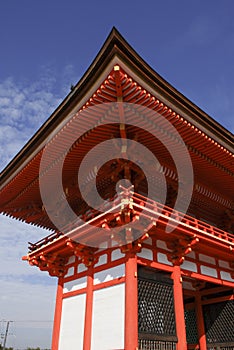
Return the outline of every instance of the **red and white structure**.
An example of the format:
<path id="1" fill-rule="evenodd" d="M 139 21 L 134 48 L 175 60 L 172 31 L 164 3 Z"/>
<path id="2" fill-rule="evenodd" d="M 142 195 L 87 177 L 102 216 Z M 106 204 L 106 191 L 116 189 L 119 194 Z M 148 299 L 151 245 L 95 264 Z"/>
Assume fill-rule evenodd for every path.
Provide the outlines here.
<path id="1" fill-rule="evenodd" d="M 24 260 L 58 278 L 58 284 L 52 343 L 52 350 L 86 350 L 201 349 L 234 349 L 233 317 L 234 313 L 234 199 L 234 158 L 233 135 L 181 94 L 154 71 L 129 45 L 117 31 L 113 29 L 94 61 L 79 82 L 46 122 L 5 169 L 2 174 L 0 200 L 2 213 L 18 219 L 51 230 L 50 234 L 36 243 L 29 243 L 29 251 Z M 45 175 L 40 172 L 41 159 L 49 138 L 52 145 L 59 136 L 61 148 L 71 136 L 74 129 L 85 127 L 79 117 L 79 111 L 111 102 L 124 102 L 142 106 L 156 112 L 176 129 L 184 141 L 192 161 L 194 176 L 193 194 L 187 213 L 173 210 L 178 190 L 177 168 L 166 148 L 147 131 L 124 123 L 124 114 L 119 113 L 116 123 L 97 126 L 83 134 L 69 149 L 63 165 L 63 195 L 78 217 L 82 217 L 85 225 L 77 226 L 63 223 L 72 233 L 64 235 L 56 226 L 44 206 L 40 192 L 40 176 L 46 179 L 49 193 L 53 194 L 53 215 L 64 218 L 64 200 L 52 181 L 58 170 L 59 146 L 55 146 L 55 155 L 51 155 Z M 147 187 L 145 179 L 140 170 L 121 158 L 108 162 L 96 173 L 93 168 L 86 174 L 85 191 L 90 191 L 91 179 L 96 178 L 97 189 L 105 199 L 111 199 L 109 207 L 98 213 L 86 204 L 77 185 L 77 172 L 84 156 L 97 144 L 112 138 L 124 139 L 130 138 L 144 145 L 160 160 L 161 170 L 167 182 L 167 195 L 165 204 L 147 197 Z M 136 228 L 142 233 L 135 239 L 130 230 L 124 226 L 130 222 L 136 222 L 144 212 L 144 220 Z M 134 187 L 121 186 L 120 196 L 116 196 L 115 184 L 121 178 L 132 180 Z M 152 172 L 152 182 L 158 185 L 158 175 Z M 144 122 L 153 125 L 153 115 L 149 115 Z M 106 237 L 97 232 L 97 227 L 106 229 Z M 165 228 L 169 225 L 176 228 L 168 233 Z M 97 247 L 89 243 L 94 237 Z M 113 238 L 111 234 L 113 226 L 116 230 Z M 110 240 L 114 240 L 119 243 L 113 246 Z"/>

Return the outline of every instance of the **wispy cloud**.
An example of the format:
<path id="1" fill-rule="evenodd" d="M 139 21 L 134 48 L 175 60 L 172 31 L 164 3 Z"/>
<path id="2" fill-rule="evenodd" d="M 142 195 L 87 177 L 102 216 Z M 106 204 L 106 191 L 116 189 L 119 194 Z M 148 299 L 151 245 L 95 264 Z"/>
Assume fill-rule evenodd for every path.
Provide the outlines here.
<path id="1" fill-rule="evenodd" d="M 57 282 L 55 278 L 51 278 L 48 274 L 42 273 L 39 269 L 31 267 L 28 263 L 21 260 L 21 257 L 27 253 L 27 241 L 36 241 L 48 233 L 42 230 L 1 215 L 0 230 L 0 283 L 1 287 L 0 300 L 0 311 L 1 309 L 0 319 L 16 321 L 11 324 L 10 334 L 8 338 L 8 346 L 12 346 L 17 345 L 17 348 L 25 348 L 25 346 L 34 346 L 49 347 L 51 340 L 52 322 L 53 318 L 56 287 Z M 41 337 L 38 337 L 39 333 Z"/>
<path id="2" fill-rule="evenodd" d="M 68 64 L 60 74 L 61 79 L 59 82 L 53 69 L 49 67 L 43 67 L 43 73 L 38 80 L 34 82 L 22 81 L 15 81 L 14 78 L 10 77 L 0 82 L 0 147 L 1 151 L 0 164 L 0 169 L 6 166 L 9 161 L 22 147 L 49 116 L 59 104 L 69 91 L 70 86 L 73 81 L 73 66 Z"/>
<path id="3" fill-rule="evenodd" d="M 0 168 L 4 167 L 8 162 L 20 149 L 52 112 L 61 99 L 58 95 L 51 92 L 43 81 L 36 82 L 30 86 L 25 86 L 21 83 L 15 82 L 13 78 L 9 78 L 0 83 L 0 143 L 1 151 Z"/>
<path id="4" fill-rule="evenodd" d="M 17 346 L 16 349 L 20 348 L 25 349 L 26 346 L 39 346 L 45 348 L 50 346 L 51 340 L 51 335 L 53 323 L 53 317 L 55 297 L 55 287 L 47 284 L 43 285 L 37 284 L 33 284 L 29 282 L 21 281 L 17 279 L 8 281 L 0 278 L 1 289 L 0 300 L 1 317 L 2 317 L 6 320 L 14 321 L 11 325 L 7 343 L 8 346 Z M 40 338 L 37 337 L 40 333 Z"/>
<path id="5" fill-rule="evenodd" d="M 42 273 L 36 268 L 31 267 L 20 258 L 27 253 L 27 241 L 35 242 L 47 234 L 45 231 L 1 215 L 0 220 L 0 283 L 1 287 L 0 300 L 0 319 L 13 320 L 18 322 L 13 323 L 13 332 L 16 337 L 9 336 L 8 346 L 13 345 L 20 347 L 33 346 L 50 347 L 50 342 L 52 322 L 46 322 L 53 319 L 55 293 L 56 289 L 56 278 L 52 278 L 46 273 Z M 55 78 L 56 74 L 51 67 L 43 67 L 41 76 L 36 82 L 18 81 L 11 77 L 0 82 L 0 169 L 4 168 L 7 164 L 33 135 L 36 131 L 49 116 L 69 91 L 70 85 L 73 80 L 73 66 L 69 65 L 58 75 L 61 79 Z M 26 320 L 32 320 L 43 321 L 40 323 L 31 323 Z"/>

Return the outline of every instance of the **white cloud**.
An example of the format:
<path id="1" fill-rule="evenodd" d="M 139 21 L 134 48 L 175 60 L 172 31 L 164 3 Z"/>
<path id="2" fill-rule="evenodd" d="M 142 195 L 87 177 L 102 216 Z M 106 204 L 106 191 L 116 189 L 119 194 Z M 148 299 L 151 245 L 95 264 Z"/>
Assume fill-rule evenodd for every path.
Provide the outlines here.
<path id="1" fill-rule="evenodd" d="M 17 348 L 24 348 L 27 346 L 39 346 L 43 348 L 50 347 L 52 330 L 55 301 L 56 288 L 57 282 L 56 278 L 52 278 L 46 273 L 42 273 L 39 269 L 32 267 L 26 262 L 21 260 L 21 257 L 27 253 L 27 242 L 32 240 L 34 242 L 47 234 L 45 231 L 6 217 L 1 215 L 0 220 L 0 244 L 1 248 L 0 255 L 0 283 L 1 287 L 0 300 L 1 319 L 17 321 L 10 325 L 10 333 L 7 344 L 9 346 L 17 346 Z"/>
<path id="2" fill-rule="evenodd" d="M 33 82 L 23 81 L 15 81 L 11 76 L 0 83 L 0 147 L 1 151 L 0 162 L 0 169 L 6 166 L 13 157 L 33 135 L 36 131 L 55 109 L 69 91 L 70 85 L 73 81 L 74 74 L 72 65 L 68 65 L 57 75 L 52 68 L 47 66 L 43 68 L 43 73 L 38 81 Z M 56 75 L 62 80 L 55 79 Z"/>
<path id="3" fill-rule="evenodd" d="M 4 167 L 9 161 L 21 148 L 47 118 L 58 104 L 61 99 L 58 95 L 49 91 L 45 91 L 46 86 L 40 81 L 29 86 L 23 86 L 22 83 L 17 83 L 11 78 L 9 78 L 0 83 L 0 143 L 1 151 L 0 168 Z"/>
<path id="4" fill-rule="evenodd" d="M 27 254 L 27 245 L 28 241 L 38 241 L 42 237 L 48 234 L 45 230 L 37 228 L 19 221 L 9 218 L 5 216 L 1 215 L 1 226 L 0 236 L 1 246 L 1 250 L 0 257 L 1 255 L 0 274 L 3 279 L 7 276 L 24 276 L 35 275 L 40 273 L 38 269 L 32 268 L 25 262 L 21 260 L 22 256 Z"/>
<path id="5" fill-rule="evenodd" d="M 43 230 L 9 218 L 1 214 L 0 219 L 0 283 L 1 287 L 0 300 L 0 319 L 17 321 L 12 324 L 14 336 L 9 335 L 7 345 L 22 348 L 30 346 L 50 347 L 52 325 L 57 279 L 49 276 L 46 272 L 42 272 L 38 269 L 30 266 L 27 262 L 21 260 L 22 256 L 27 254 L 27 241 L 35 242 L 50 233 Z M 38 81 L 31 83 L 24 81 L 16 81 L 11 77 L 0 82 L 0 169 L 4 168 L 7 164 L 32 136 L 58 105 L 62 99 L 69 91 L 73 70 L 72 66 L 68 66 L 60 74 L 61 80 L 59 85 L 55 78 L 56 74 L 48 67 L 44 67 L 44 72 Z M 21 322 L 27 320 L 39 320 L 43 322 Z"/>
<path id="6" fill-rule="evenodd" d="M 26 262 L 21 259 L 23 255 L 27 255 L 27 242 L 31 241 L 35 242 L 48 233 L 44 230 L 40 229 L 9 218 L 2 215 L 0 219 L 0 283 L 1 287 L 0 300 L 1 319 L 17 321 L 11 324 L 11 332 L 13 335 L 8 337 L 8 346 L 12 346 L 17 345 L 17 348 L 24 348 L 27 346 L 32 346 L 49 347 L 51 342 L 52 323 L 54 312 L 56 287 L 57 283 L 56 278 L 52 278 L 46 273 L 41 272 L 39 269 L 32 267 Z M 39 333 L 42 336 L 38 337 Z M 27 322 L 31 320 L 34 322 Z"/>
<path id="7" fill-rule="evenodd" d="M 1 315 L 5 319 L 14 321 L 11 326 L 10 333 L 13 333 L 11 337 L 9 334 L 7 346 L 17 345 L 17 348 L 24 348 L 27 346 L 31 346 L 50 347 L 53 322 L 52 323 L 53 318 L 55 299 L 55 290 L 54 286 L 48 285 L 33 284 L 29 282 L 21 281 L 18 279 L 8 281 L 1 278 L 0 280 L 1 288 L 0 303 Z M 38 340 L 38 331 L 43 336 Z M 17 340 L 16 344 L 13 343 Z"/>

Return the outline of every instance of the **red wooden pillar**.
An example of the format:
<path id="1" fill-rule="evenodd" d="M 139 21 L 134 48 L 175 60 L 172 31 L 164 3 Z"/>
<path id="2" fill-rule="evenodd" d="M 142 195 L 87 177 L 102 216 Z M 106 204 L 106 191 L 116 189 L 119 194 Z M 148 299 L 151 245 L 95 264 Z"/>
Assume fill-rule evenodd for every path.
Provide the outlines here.
<path id="1" fill-rule="evenodd" d="M 183 296 L 182 283 L 181 273 L 180 266 L 178 265 L 174 265 L 172 276 L 174 284 L 174 302 L 175 314 L 176 328 L 178 341 L 177 346 L 177 350 L 187 350 L 186 333 L 185 323 L 184 312 Z"/>
<path id="2" fill-rule="evenodd" d="M 205 350 L 207 349 L 206 342 L 206 338 L 204 322 L 203 314 L 202 310 L 201 299 L 200 293 L 198 293 L 195 298 L 195 308 L 196 314 L 197 326 L 199 342 L 199 349 L 201 350 Z"/>
<path id="3" fill-rule="evenodd" d="M 125 350 L 138 350 L 138 297 L 137 274 L 137 258 L 135 254 L 129 254 L 126 261 L 125 268 L 125 276 L 126 280 L 125 285 Z"/>
<path id="4" fill-rule="evenodd" d="M 92 320 L 93 300 L 93 269 L 91 266 L 88 270 L 87 281 L 86 301 L 85 317 L 84 332 L 83 350 L 89 350 L 91 349 L 91 345 L 92 325 Z"/>
<path id="5" fill-rule="evenodd" d="M 59 343 L 60 327 L 61 319 L 63 295 L 63 282 L 62 278 L 59 278 L 58 283 L 56 299 L 56 304 L 54 318 L 53 332 L 52 339 L 52 344 L 51 349 L 54 350 L 58 350 Z"/>

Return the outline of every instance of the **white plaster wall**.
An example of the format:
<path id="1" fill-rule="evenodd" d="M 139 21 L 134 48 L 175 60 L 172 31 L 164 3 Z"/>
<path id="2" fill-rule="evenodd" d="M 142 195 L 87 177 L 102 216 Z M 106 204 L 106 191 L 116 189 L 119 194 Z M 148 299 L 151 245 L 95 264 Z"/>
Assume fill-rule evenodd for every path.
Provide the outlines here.
<path id="1" fill-rule="evenodd" d="M 214 265 L 216 264 L 215 259 L 214 257 L 213 259 L 213 257 L 202 254 L 199 254 L 199 257 L 200 261 L 206 262 Z"/>
<path id="2" fill-rule="evenodd" d="M 125 265 L 123 264 L 119 265 L 118 265 L 112 268 L 106 269 L 102 271 L 98 272 L 94 274 L 94 285 L 104 282 L 105 282 L 122 277 L 125 275 Z"/>
<path id="3" fill-rule="evenodd" d="M 70 257 L 66 265 L 70 264 L 75 262 L 75 256 L 74 255 Z"/>
<path id="4" fill-rule="evenodd" d="M 86 287 L 87 285 L 87 278 L 86 276 L 84 277 L 67 282 L 64 283 L 63 293 L 66 293 L 72 291 L 78 290 Z"/>
<path id="5" fill-rule="evenodd" d="M 153 260 L 153 254 L 152 250 L 145 248 L 144 248 L 140 251 L 142 252 L 137 253 L 137 256 L 144 258 L 151 261 Z"/>
<path id="6" fill-rule="evenodd" d="M 120 284 L 118 285 L 109 287 L 94 291 L 93 308 L 92 342 L 91 350 L 105 350 L 124 349 L 124 331 L 125 289 L 125 284 Z"/>
<path id="7" fill-rule="evenodd" d="M 220 271 L 221 277 L 222 280 L 231 281 L 229 282 L 234 282 L 234 278 L 232 278 L 231 273 L 224 271 Z"/>
<path id="8" fill-rule="evenodd" d="M 181 268 L 183 269 L 195 272 L 197 272 L 197 267 L 196 263 L 191 262 L 191 261 L 186 260 L 182 263 Z"/>
<path id="9" fill-rule="evenodd" d="M 201 265 L 201 273 L 204 275 L 210 276 L 216 278 L 218 277 L 217 270 L 213 268 L 211 268 L 207 266 Z"/>
<path id="10" fill-rule="evenodd" d="M 160 253 L 157 253 L 157 258 L 159 263 L 161 263 L 172 266 L 173 265 L 168 259 L 166 254 L 162 253 L 158 252 Z"/>
<path id="11" fill-rule="evenodd" d="M 59 350 L 83 350 L 83 337 L 84 327 L 85 305 L 86 298 L 85 294 L 81 294 L 76 296 L 70 297 L 63 300 L 62 310 L 61 325 L 60 329 L 59 346 Z"/>
<path id="12" fill-rule="evenodd" d="M 115 249 L 112 253 L 111 255 L 111 259 L 112 261 L 117 260 L 121 258 L 125 257 L 125 254 L 121 253 L 120 249 Z"/>

